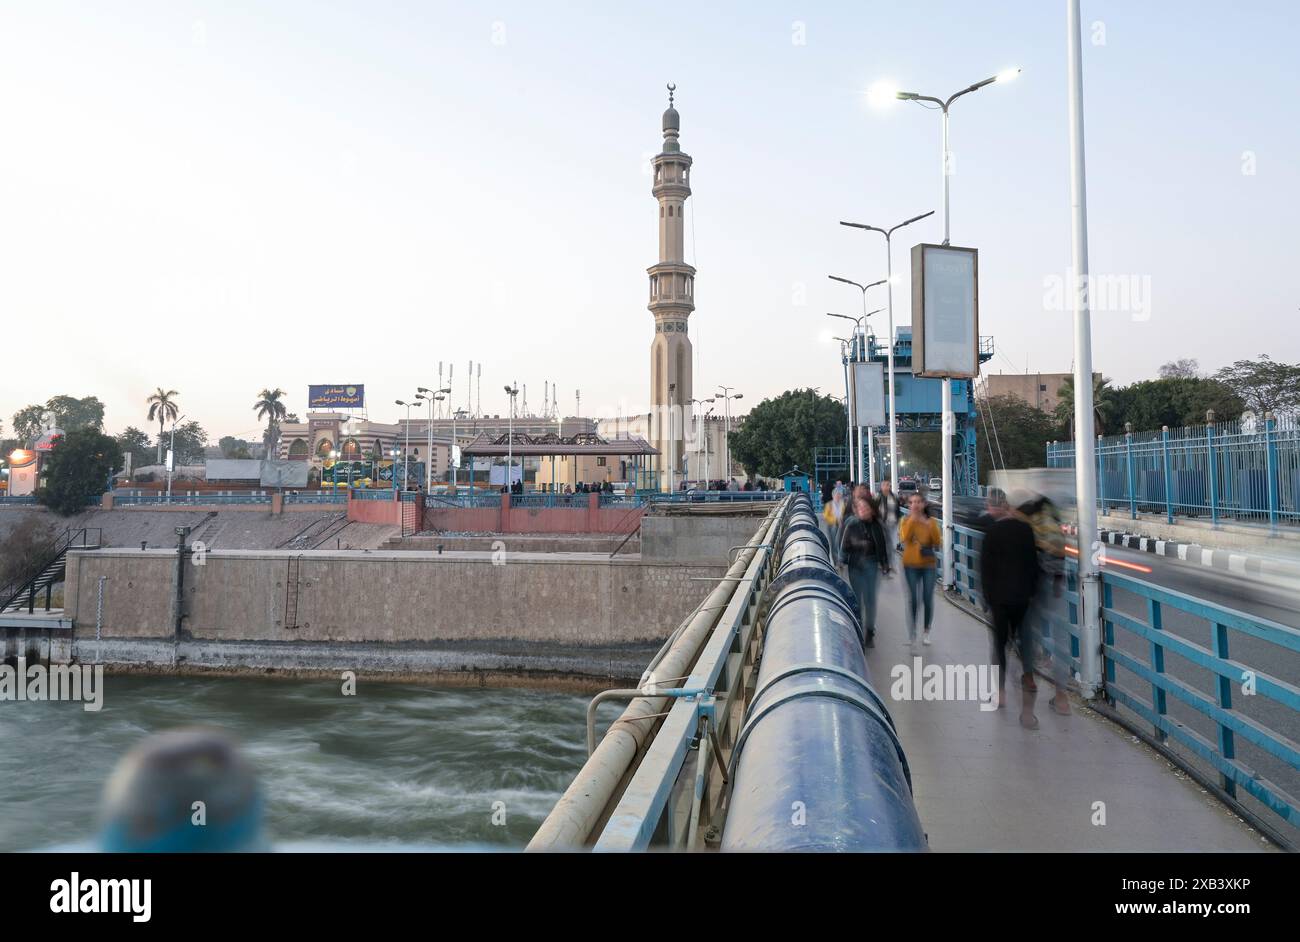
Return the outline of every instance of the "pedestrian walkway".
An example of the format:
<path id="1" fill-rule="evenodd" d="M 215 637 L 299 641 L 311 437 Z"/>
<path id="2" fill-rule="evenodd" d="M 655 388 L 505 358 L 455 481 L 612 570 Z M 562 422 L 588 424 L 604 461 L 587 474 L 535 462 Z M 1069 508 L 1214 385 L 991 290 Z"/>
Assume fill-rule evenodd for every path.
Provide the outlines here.
<path id="1" fill-rule="evenodd" d="M 907 645 L 903 579 L 898 575 L 881 583 L 876 645 L 867 653 L 875 685 L 891 711 L 910 766 L 915 802 L 933 851 L 1255 851 L 1274 847 L 1195 783 L 1131 735 L 1072 698 L 1072 716 L 1058 716 L 1047 707 L 1052 685 L 1040 677 L 1036 710 L 1040 728 L 1026 730 L 1019 725 L 1019 662 L 1011 658 L 1007 709 L 984 712 L 977 701 L 898 700 L 890 694 L 896 665 L 916 666 Z M 985 665 L 989 663 L 988 628 L 936 593 L 932 645 L 917 648 L 924 664 Z"/>

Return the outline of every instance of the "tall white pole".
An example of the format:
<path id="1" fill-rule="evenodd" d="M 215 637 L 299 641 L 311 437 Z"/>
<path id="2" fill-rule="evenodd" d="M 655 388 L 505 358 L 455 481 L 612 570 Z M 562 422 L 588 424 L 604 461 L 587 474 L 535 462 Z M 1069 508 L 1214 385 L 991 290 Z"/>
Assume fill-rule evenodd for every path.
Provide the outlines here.
<path id="1" fill-rule="evenodd" d="M 890 235 L 886 233 L 887 256 L 888 326 L 888 349 L 889 413 L 889 469 L 888 478 L 891 482 L 892 492 L 897 493 L 897 415 L 894 347 L 895 349 L 895 333 L 892 298 L 893 290 L 892 267 L 892 240 Z"/>
<path id="2" fill-rule="evenodd" d="M 426 495 L 431 491 L 431 477 L 433 458 L 433 431 L 432 427 L 433 415 L 433 404 L 434 400 L 431 397 L 428 401 L 429 411 L 429 415 L 427 427 L 426 476 Z"/>
<path id="3" fill-rule="evenodd" d="M 868 456 L 868 473 L 867 484 L 872 493 L 876 493 L 876 475 L 874 445 L 874 429 L 868 428 L 867 450 Z"/>
<path id="4" fill-rule="evenodd" d="M 849 478 L 852 482 L 858 480 L 855 459 L 853 431 L 851 393 L 849 382 L 849 354 L 842 342 L 841 346 L 842 360 L 844 368 L 845 386 L 846 436 L 847 455 Z"/>
<path id="5" fill-rule="evenodd" d="M 1074 270 L 1073 311 L 1075 338 L 1074 397 L 1075 417 L 1075 470 L 1078 510 L 1078 558 L 1082 610 L 1080 672 L 1080 691 L 1085 698 L 1095 699 L 1102 684 L 1100 624 L 1100 572 L 1092 551 L 1097 539 L 1096 481 L 1090 312 L 1087 292 L 1089 271 L 1087 237 L 1085 149 L 1082 98 L 1082 55 L 1079 0 L 1067 0 L 1070 173 L 1072 232 L 1072 265 Z"/>
<path id="6" fill-rule="evenodd" d="M 953 477 L 953 438 L 955 423 L 952 402 L 951 378 L 941 377 L 942 492 L 942 585 L 948 589 L 955 584 L 955 573 L 953 543 L 954 526 L 953 511 L 955 496 Z M 951 163 L 948 108 L 944 107 L 942 115 L 942 162 L 943 184 L 944 245 L 950 244 L 950 187 Z"/>

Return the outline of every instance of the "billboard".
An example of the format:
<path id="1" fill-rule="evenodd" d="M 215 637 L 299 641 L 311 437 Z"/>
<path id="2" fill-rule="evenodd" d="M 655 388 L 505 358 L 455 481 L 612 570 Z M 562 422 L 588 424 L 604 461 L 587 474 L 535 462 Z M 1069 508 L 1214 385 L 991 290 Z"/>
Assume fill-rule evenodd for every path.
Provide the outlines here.
<path id="1" fill-rule="evenodd" d="M 977 249 L 942 245 L 919 244 L 912 247 L 912 371 L 918 376 L 974 379 L 978 374 L 978 270 Z"/>
<path id="2" fill-rule="evenodd" d="M 853 362 L 850 374 L 850 382 L 853 407 L 853 422 L 857 427 L 879 427 L 887 424 L 885 405 L 885 368 L 883 363 L 875 362 Z"/>
<path id="3" fill-rule="evenodd" d="M 308 408 L 335 408 L 358 409 L 364 407 L 364 384 L 345 384 L 343 385 L 309 385 Z"/>
<path id="4" fill-rule="evenodd" d="M 260 462 L 260 485 L 266 487 L 292 487 L 303 488 L 307 486 L 310 467 L 308 462 L 288 460 L 265 460 Z"/>

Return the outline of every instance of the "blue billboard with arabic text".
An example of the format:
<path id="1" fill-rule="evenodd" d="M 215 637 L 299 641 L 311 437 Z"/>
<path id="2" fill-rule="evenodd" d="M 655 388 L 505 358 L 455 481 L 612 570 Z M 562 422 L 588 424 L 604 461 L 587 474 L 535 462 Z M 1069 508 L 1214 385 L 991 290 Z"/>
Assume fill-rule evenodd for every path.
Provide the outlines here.
<path id="1" fill-rule="evenodd" d="M 341 385 L 309 385 L 308 408 L 335 408 L 358 409 L 364 407 L 364 384 L 343 384 Z"/>

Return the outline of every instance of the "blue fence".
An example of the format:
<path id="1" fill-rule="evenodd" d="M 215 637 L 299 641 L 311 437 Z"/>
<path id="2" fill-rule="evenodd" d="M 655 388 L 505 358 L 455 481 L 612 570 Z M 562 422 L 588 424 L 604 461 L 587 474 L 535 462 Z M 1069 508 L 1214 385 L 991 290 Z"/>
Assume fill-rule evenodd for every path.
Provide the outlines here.
<path id="1" fill-rule="evenodd" d="M 1225 519 L 1271 524 L 1300 522 L 1300 423 L 1291 418 L 1228 422 L 1099 438 L 1097 451 L 1098 505 L 1104 511 L 1126 511 L 1135 519 L 1139 513 L 1162 513 L 1170 523 L 1175 516 L 1207 518 L 1216 524 Z M 1075 445 L 1070 442 L 1055 442 L 1047 445 L 1047 467 L 1072 468 L 1075 462 Z"/>
<path id="2" fill-rule="evenodd" d="M 1294 773 L 1300 770 L 1300 747 L 1287 735 L 1260 723 L 1259 715 L 1279 715 L 1254 704 L 1249 717 L 1234 700 L 1234 690 L 1242 690 L 1242 698 L 1264 698 L 1281 707 L 1283 718 L 1272 722 L 1295 729 L 1300 703 L 1300 688 L 1262 669 L 1300 652 L 1300 631 L 1102 568 L 1103 695 L 1119 711 L 1151 725 L 1156 739 L 1178 744 L 1217 771 L 1224 792 L 1235 798 L 1241 790 L 1291 824 L 1300 826 L 1300 800 L 1238 758 L 1238 742 L 1247 742 Z M 1067 561 L 1067 585 L 1058 605 L 1040 606 L 1037 626 L 1052 657 L 1068 656 L 1071 675 L 1079 670 L 1079 603 L 1075 567 Z M 959 594 L 979 604 L 979 532 L 958 526 L 954 538 L 955 566 Z M 1166 667 L 1167 654 L 1209 674 L 1213 691 L 1197 690 L 1184 670 L 1176 676 Z M 1234 640 L 1246 637 L 1271 645 L 1249 665 L 1233 657 Z M 1165 620 L 1174 612 L 1189 616 L 1205 633 L 1198 639 L 1164 629 Z M 1169 715 L 1171 697 L 1189 708 L 1213 734 L 1208 735 Z M 1124 608 L 1142 610 L 1142 618 Z"/>

